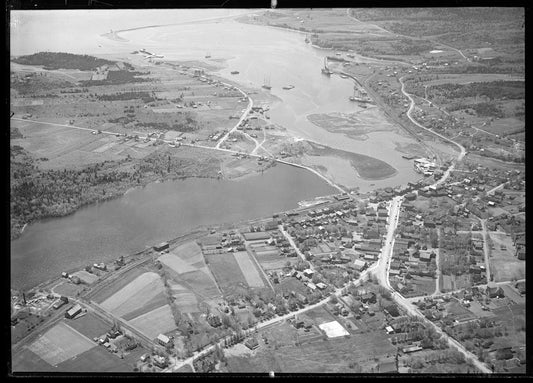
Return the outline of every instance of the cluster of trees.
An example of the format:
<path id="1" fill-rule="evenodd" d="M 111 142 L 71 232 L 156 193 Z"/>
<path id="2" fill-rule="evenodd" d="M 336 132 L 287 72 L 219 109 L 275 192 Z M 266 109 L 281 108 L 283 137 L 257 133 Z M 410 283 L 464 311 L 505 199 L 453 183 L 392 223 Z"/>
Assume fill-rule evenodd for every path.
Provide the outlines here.
<path id="1" fill-rule="evenodd" d="M 43 65 L 47 69 L 69 69 L 90 70 L 94 70 L 104 65 L 115 65 L 115 62 L 87 55 L 81 55 L 59 52 L 41 52 L 30 55 L 22 56 L 12 59 L 13 62 L 24 65 Z"/>
<path id="2" fill-rule="evenodd" d="M 448 99 L 473 97 L 480 96 L 487 96 L 490 100 L 503 99 L 525 99 L 525 85 L 524 81 L 513 81 L 497 80 L 499 81 L 479 82 L 475 82 L 467 84 L 458 84 L 450 83 L 435 85 L 428 87 L 428 95 L 431 97 L 442 95 Z"/>
<path id="3" fill-rule="evenodd" d="M 96 95 L 96 99 L 103 101 L 120 101 L 138 99 L 142 99 L 143 103 L 148 103 L 156 100 L 155 98 L 147 92 L 143 92 L 123 92 L 108 94 Z"/>
<path id="4" fill-rule="evenodd" d="M 85 80 L 79 82 L 84 86 L 90 86 L 113 85 L 124 84 L 144 82 L 154 81 L 148 78 L 137 77 L 143 75 L 149 75 L 151 72 L 143 72 L 127 70 L 115 70 L 113 71 L 108 71 L 107 78 L 103 80 Z"/>

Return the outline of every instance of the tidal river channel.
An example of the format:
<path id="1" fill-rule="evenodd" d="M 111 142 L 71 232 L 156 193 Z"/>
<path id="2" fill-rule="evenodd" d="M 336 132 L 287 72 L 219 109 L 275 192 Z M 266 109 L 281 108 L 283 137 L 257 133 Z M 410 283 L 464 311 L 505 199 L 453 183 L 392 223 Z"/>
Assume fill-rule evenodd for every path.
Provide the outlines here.
<path id="1" fill-rule="evenodd" d="M 86 54 L 113 55 L 118 58 L 140 48 L 163 55 L 169 60 L 202 60 L 207 52 L 222 63 L 218 74 L 250 87 L 260 88 L 266 77 L 272 87 L 272 94 L 283 100 L 273 105 L 270 113 L 272 121 L 285 127 L 293 136 L 316 141 L 335 148 L 374 156 L 394 166 L 399 172 L 388 180 L 361 182 L 361 186 L 390 186 L 415 180 L 419 177 L 395 149 L 397 143 L 403 143 L 406 138 L 394 133 L 370 133 L 365 141 L 352 139 L 342 134 L 327 131 L 312 124 L 305 118 L 310 113 L 351 112 L 356 108 L 348 99 L 354 84 L 337 76 L 325 77 L 319 72 L 326 52 L 314 48 L 304 42 L 305 35 L 284 30 L 244 24 L 225 18 L 246 12 L 242 10 L 132 11 L 121 11 L 125 15 L 95 11 L 48 11 L 39 18 L 40 12 L 13 12 L 11 20 L 11 49 L 13 55 L 28 54 L 46 50 Z M 186 232 L 198 226 L 252 219 L 295 207 L 298 201 L 337 191 L 311 172 L 289 166 L 279 165 L 261 175 L 234 181 L 195 179 L 151 185 L 131 192 L 121 198 L 85 208 L 68 217 L 47 220 L 29 225 L 21 237 L 11 243 L 11 268 L 12 288 L 27 288 L 57 275 L 62 271 L 101 261 L 109 261 Z M 101 36 L 105 32 L 162 24 L 178 24 L 172 26 L 136 29 L 119 33 L 126 41 L 114 41 Z M 281 90 L 287 83 L 296 87 L 289 92 Z M 231 70 L 239 70 L 240 76 L 231 76 Z M 201 24 L 187 21 L 203 19 Z"/>
<path id="2" fill-rule="evenodd" d="M 169 240 L 198 226 L 234 222 L 270 216 L 274 213 L 297 207 L 298 201 L 338 192 L 317 176 L 303 169 L 280 164 L 260 174 L 238 180 L 190 179 L 150 184 L 143 188 L 135 189 L 120 198 L 84 208 L 67 217 L 46 220 L 28 226 L 21 237 L 11 243 L 11 276 L 13 288 L 28 288 L 60 274 L 62 270 L 81 268 L 88 264 L 111 261 L 122 255 L 128 255 L 165 240 Z"/>

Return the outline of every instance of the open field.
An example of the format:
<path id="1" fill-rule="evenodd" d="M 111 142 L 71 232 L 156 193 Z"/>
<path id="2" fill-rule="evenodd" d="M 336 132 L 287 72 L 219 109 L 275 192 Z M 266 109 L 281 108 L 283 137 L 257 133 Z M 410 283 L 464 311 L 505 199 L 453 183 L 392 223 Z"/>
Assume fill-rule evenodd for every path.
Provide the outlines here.
<path id="1" fill-rule="evenodd" d="M 37 354 L 31 351 L 29 348 L 25 347 L 16 353 L 13 354 L 11 359 L 12 367 L 12 372 L 51 372 L 58 370 L 44 360 Z"/>
<path id="2" fill-rule="evenodd" d="M 413 288 L 413 292 L 406 296 L 413 296 L 430 295 L 435 291 L 436 283 L 434 278 L 425 277 L 413 276 L 409 283 Z"/>
<path id="3" fill-rule="evenodd" d="M 255 256 L 257 260 L 265 271 L 282 269 L 285 265 L 287 261 L 286 257 L 280 255 L 278 250 L 273 250 L 271 251 L 256 251 Z"/>
<path id="4" fill-rule="evenodd" d="M 168 299 L 166 293 L 159 293 L 155 297 L 145 304 L 134 309 L 134 310 L 130 311 L 122 316 L 123 319 L 128 321 L 139 316 L 147 313 L 168 303 Z"/>
<path id="5" fill-rule="evenodd" d="M 207 262 L 208 260 L 209 267 L 215 278 L 220 289 L 226 294 L 232 294 L 238 286 L 243 287 L 247 286 L 247 280 L 240 267 L 239 264 L 235 258 L 233 253 L 228 253 L 224 254 L 211 254 L 205 255 Z"/>
<path id="6" fill-rule="evenodd" d="M 194 293 L 187 289 L 187 288 L 175 283 L 169 283 L 172 295 L 175 299 L 174 303 L 181 313 L 188 313 L 199 312 L 198 301 Z"/>
<path id="7" fill-rule="evenodd" d="M 88 272 L 84 270 L 83 270 L 73 273 L 73 275 L 79 277 L 83 283 L 91 285 L 89 284 L 91 284 L 98 280 L 98 276 L 94 274 Z"/>
<path id="8" fill-rule="evenodd" d="M 57 365 L 56 371 L 77 373 L 82 372 L 94 373 L 113 372 L 132 372 L 132 365 L 125 359 L 121 359 L 115 354 L 111 353 L 101 346 L 97 346 L 78 355 L 77 357 L 69 359 Z"/>
<path id="9" fill-rule="evenodd" d="M 253 356 L 233 357 L 228 358 L 229 372 L 245 372 L 272 371 L 288 373 L 292 372 L 296 373 L 344 373 L 357 372 L 351 367 L 361 366 L 363 372 L 370 372 L 377 364 L 376 359 L 386 358 L 396 353 L 396 347 L 391 344 L 383 330 L 374 331 L 370 334 L 352 335 L 348 338 L 343 337 L 324 340 L 322 336 L 311 342 L 302 342 L 297 345 L 293 344 L 299 339 L 296 335 L 298 331 L 288 324 L 284 323 L 264 330 L 260 332 L 269 339 L 269 345 L 260 347 Z"/>
<path id="10" fill-rule="evenodd" d="M 75 129 L 64 126 L 57 126 L 28 121 L 21 121 L 11 120 L 11 127 L 18 127 L 24 138 L 10 141 L 14 145 L 20 145 L 38 158 L 45 158 L 49 160 L 40 163 L 41 169 L 49 169 L 81 167 L 91 164 L 107 161 L 120 160 L 129 154 L 133 157 L 142 158 L 157 149 L 153 146 L 142 147 L 134 142 L 124 142 L 124 139 L 109 135 L 92 135 L 91 131 Z M 68 121 L 63 121 L 62 124 L 68 125 Z"/>
<path id="11" fill-rule="evenodd" d="M 89 312 L 86 315 L 76 319 L 68 322 L 69 326 L 78 331 L 90 339 L 104 334 L 112 328 L 112 324 L 104 322 L 101 318 Z"/>
<path id="12" fill-rule="evenodd" d="M 302 283 L 295 278 L 290 277 L 292 278 L 285 278 L 281 280 L 279 284 L 274 285 L 276 293 L 277 292 L 284 293 L 284 292 L 288 292 L 290 293 L 292 291 L 301 293 L 305 294 L 307 293 L 309 289 Z"/>
<path id="13" fill-rule="evenodd" d="M 185 282 L 188 287 L 190 287 L 191 291 L 197 294 L 206 299 L 212 299 L 220 297 L 221 294 L 210 274 L 208 268 L 204 268 L 199 270 L 186 273 L 180 275 L 180 280 L 175 281 L 179 283 L 181 281 Z"/>
<path id="14" fill-rule="evenodd" d="M 171 250 L 170 254 L 174 254 L 183 260 L 189 263 L 189 264 L 193 264 L 202 261 L 203 263 L 203 258 L 201 250 L 199 246 L 195 241 L 191 241 L 183 244 Z"/>
<path id="15" fill-rule="evenodd" d="M 492 232 L 488 233 L 494 244 L 495 248 L 491 250 L 491 255 L 489 259 L 492 274 L 494 274 L 494 280 L 495 282 L 516 280 L 525 278 L 525 261 L 521 260 L 514 256 L 515 248 L 513 244 L 512 239 L 509 235 L 503 233 L 501 234 Z"/>
<path id="16" fill-rule="evenodd" d="M 108 285 L 101 289 L 95 291 L 95 293 L 90 295 L 90 299 L 98 303 L 102 303 L 103 302 L 128 285 L 137 278 L 141 275 L 145 273 L 150 271 L 148 268 L 141 266 L 139 267 L 135 267 L 131 269 L 124 273 L 120 273 L 120 278 L 113 280 L 112 284 Z"/>
<path id="17" fill-rule="evenodd" d="M 376 158 L 356 153 L 331 148 L 313 143 L 311 143 L 312 150 L 308 154 L 316 156 L 331 156 L 336 157 L 350 161 L 351 165 L 355 170 L 360 178 L 367 180 L 377 180 L 390 177 L 396 174 L 397 170 L 389 164 Z"/>
<path id="18" fill-rule="evenodd" d="M 236 260 L 247 282 L 250 287 L 264 287 L 264 284 L 259 272 L 250 258 L 249 254 L 246 251 L 234 252 L 235 261 Z"/>
<path id="19" fill-rule="evenodd" d="M 174 330 L 176 327 L 173 315 L 169 305 L 165 305 L 137 317 L 128 322 L 148 337 L 154 339 L 161 333 L 165 333 Z"/>
<path id="20" fill-rule="evenodd" d="M 159 295 L 164 293 L 164 287 L 159 275 L 153 272 L 146 272 L 138 277 L 134 280 L 101 303 L 100 306 L 106 310 L 112 312 L 118 316 L 122 316 L 147 304 Z"/>
<path id="21" fill-rule="evenodd" d="M 49 364 L 54 366 L 80 354 L 96 346 L 94 342 L 86 337 L 63 322 L 61 322 L 49 330 L 30 345 L 29 349 Z"/>
<path id="22" fill-rule="evenodd" d="M 177 273 L 179 274 L 197 270 L 192 266 L 187 262 L 182 260 L 181 258 L 176 255 L 172 253 L 167 253 L 159 257 L 158 260 L 168 267 L 169 267 Z"/>
<path id="23" fill-rule="evenodd" d="M 74 284 L 69 281 L 64 280 L 53 289 L 55 293 L 66 296 L 76 296 L 78 292 L 80 292 L 85 287 L 82 285 L 78 285 Z"/>

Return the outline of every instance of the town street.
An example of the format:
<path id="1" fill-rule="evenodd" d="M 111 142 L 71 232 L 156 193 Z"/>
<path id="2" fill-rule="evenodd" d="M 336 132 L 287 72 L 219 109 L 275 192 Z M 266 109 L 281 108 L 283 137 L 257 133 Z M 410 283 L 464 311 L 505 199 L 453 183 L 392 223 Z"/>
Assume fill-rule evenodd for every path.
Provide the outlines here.
<path id="1" fill-rule="evenodd" d="M 408 300 L 391 288 L 388 276 L 389 267 L 394 243 L 394 235 L 398 224 L 399 214 L 402 198 L 402 196 L 393 198 L 389 208 L 389 222 L 385 245 L 384 246 L 378 264 L 377 270 L 375 274 L 380 284 L 390 290 L 392 290 L 391 295 L 394 301 L 406 310 L 410 315 L 422 318 L 426 324 L 433 327 L 437 333 L 441 335 L 448 343 L 452 347 L 456 349 L 464 355 L 468 359 L 472 360 L 472 363 L 481 371 L 485 373 L 493 372 L 483 363 L 478 360 L 476 356 L 471 353 L 461 344 L 443 332 L 441 328 L 430 321 Z"/>

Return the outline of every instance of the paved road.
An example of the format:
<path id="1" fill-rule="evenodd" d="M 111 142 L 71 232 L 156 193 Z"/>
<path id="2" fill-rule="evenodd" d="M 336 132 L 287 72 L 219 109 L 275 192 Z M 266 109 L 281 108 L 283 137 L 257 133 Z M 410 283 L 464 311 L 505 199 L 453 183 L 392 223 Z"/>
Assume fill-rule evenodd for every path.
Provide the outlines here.
<path id="1" fill-rule="evenodd" d="M 421 128 L 434 135 L 435 135 L 444 140 L 451 143 L 459 148 L 460 152 L 455 162 L 446 170 L 441 178 L 431 186 L 437 186 L 445 182 L 451 173 L 454 169 L 456 164 L 462 160 L 466 154 L 465 148 L 460 144 L 436 132 L 425 127 L 416 121 L 411 115 L 413 110 L 415 106 L 415 102 L 413 98 L 410 94 L 405 91 L 405 85 L 404 81 L 405 75 L 399 79 L 401 86 L 401 90 L 404 95 L 410 100 L 410 105 L 408 110 L 406 114 L 412 123 Z"/>
<path id="2" fill-rule="evenodd" d="M 394 234 L 397 227 L 402 197 L 395 197 L 391 202 L 389 209 L 389 216 L 388 229 L 386 237 L 386 242 L 383 248 L 378 264 L 375 275 L 376 275 L 380 284 L 390 290 L 392 290 L 391 295 L 394 301 L 406 310 L 410 315 L 420 317 L 429 326 L 433 327 L 437 333 L 441 335 L 448 343 L 450 347 L 457 349 L 460 352 L 468 359 L 472 360 L 472 363 L 481 371 L 485 373 L 492 373 L 492 370 L 483 363 L 479 361 L 475 355 L 466 350 L 464 346 L 443 332 L 441 328 L 426 318 L 411 301 L 405 298 L 391 288 L 388 273 L 390 265 L 390 261 L 394 244 Z"/>
<path id="3" fill-rule="evenodd" d="M 486 220 L 481 218 L 477 217 L 480 222 L 482 227 L 483 243 L 486 272 L 486 275 L 487 281 L 491 281 L 491 271 L 490 266 L 489 255 L 490 251 L 488 241 L 488 235 L 486 225 Z"/>
<path id="4" fill-rule="evenodd" d="M 219 149 L 221 144 L 225 141 L 230 134 L 233 133 L 244 120 L 247 117 L 253 106 L 253 99 L 243 91 L 239 88 L 237 88 L 237 89 L 242 95 L 248 99 L 248 105 L 238 122 L 234 127 L 223 136 L 217 144 L 215 148 Z M 232 86 L 232 85 L 224 83 L 223 84 L 227 86 Z"/>
<path id="5" fill-rule="evenodd" d="M 457 52 L 464 59 L 468 61 L 470 61 L 463 53 L 462 51 L 458 49 L 438 41 L 428 38 L 420 38 L 396 33 L 388 30 L 375 24 L 373 24 L 369 22 L 362 22 L 350 14 L 350 8 L 348 8 L 347 11 L 347 16 L 358 22 L 363 23 L 374 26 L 382 31 L 393 35 L 399 37 L 403 38 L 407 38 L 411 40 L 427 40 L 432 41 Z"/>
<path id="6" fill-rule="evenodd" d="M 289 242 L 292 247 L 303 261 L 307 262 L 306 256 L 303 254 L 295 243 L 293 239 L 290 235 L 289 233 L 284 230 L 283 225 L 279 225 L 278 228 L 280 231 Z M 310 269 L 315 270 L 315 266 L 310 262 L 309 263 L 310 265 Z"/>

